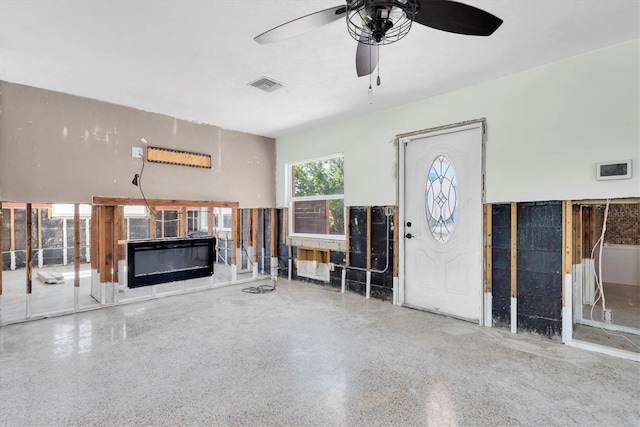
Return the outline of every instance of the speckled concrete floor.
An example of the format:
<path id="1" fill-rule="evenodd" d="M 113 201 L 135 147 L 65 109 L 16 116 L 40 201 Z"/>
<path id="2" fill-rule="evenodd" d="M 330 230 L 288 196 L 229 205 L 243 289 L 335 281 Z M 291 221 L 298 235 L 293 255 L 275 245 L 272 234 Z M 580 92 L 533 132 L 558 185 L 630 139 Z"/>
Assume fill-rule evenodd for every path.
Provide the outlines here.
<path id="1" fill-rule="evenodd" d="M 0 328 L 0 425 L 231 425 L 236 426 L 273 425 L 483 425 L 639 425 L 640 419 L 640 364 L 561 345 L 545 339 L 487 328 L 432 314 L 396 307 L 391 304 L 308 284 L 280 280 L 276 292 L 259 295 L 245 294 L 236 285 Z"/>

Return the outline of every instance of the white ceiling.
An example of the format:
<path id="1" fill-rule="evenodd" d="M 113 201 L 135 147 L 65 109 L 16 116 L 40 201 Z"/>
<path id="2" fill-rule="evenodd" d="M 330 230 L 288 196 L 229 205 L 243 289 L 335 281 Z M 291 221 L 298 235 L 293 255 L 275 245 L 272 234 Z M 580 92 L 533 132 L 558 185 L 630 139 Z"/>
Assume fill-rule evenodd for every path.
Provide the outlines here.
<path id="1" fill-rule="evenodd" d="M 101 100 L 258 135 L 276 137 L 348 117 L 420 99 L 638 38 L 640 31 L 640 2 L 636 0 L 469 0 L 465 2 L 499 16 L 505 23 L 489 38 L 450 34 L 415 24 L 404 40 L 380 48 L 381 87 L 374 86 L 373 104 L 368 97 L 369 77 L 356 78 L 355 59 L 356 42 L 349 36 L 344 19 L 276 44 L 259 45 L 252 38 L 275 26 L 313 12 L 341 4 L 342 0 L 146 1 L 141 0 L 119 1 L 14 1 L 0 0 L 0 79 Z M 263 75 L 284 83 L 285 87 L 267 94 L 246 84 Z"/>

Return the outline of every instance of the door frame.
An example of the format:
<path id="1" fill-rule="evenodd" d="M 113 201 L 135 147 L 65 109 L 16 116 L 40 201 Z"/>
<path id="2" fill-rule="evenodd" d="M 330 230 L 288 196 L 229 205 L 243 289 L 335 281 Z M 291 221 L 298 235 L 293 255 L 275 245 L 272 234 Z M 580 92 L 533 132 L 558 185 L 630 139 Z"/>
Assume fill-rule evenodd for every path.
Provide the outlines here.
<path id="1" fill-rule="evenodd" d="M 399 159 L 399 175 L 398 200 L 399 212 L 398 216 L 399 228 L 399 239 L 398 246 L 399 252 L 398 279 L 398 296 L 396 304 L 404 307 L 406 295 L 405 290 L 405 269 L 406 265 L 405 258 L 405 202 L 405 184 L 406 162 L 405 155 L 406 143 L 429 136 L 434 136 L 449 133 L 454 129 L 461 131 L 474 128 L 480 125 L 482 137 L 481 158 L 482 188 L 481 193 L 481 202 L 484 207 L 486 186 L 485 175 L 485 166 L 486 124 L 486 118 L 472 120 L 435 127 L 398 135 L 396 137 Z M 485 293 L 485 278 L 483 274 L 478 291 L 478 297 L 481 301 L 479 325 L 491 326 L 492 321 L 490 313 L 487 313 L 487 307 L 491 309 L 491 299 L 489 294 L 488 302 Z M 482 229 L 484 211 L 483 207 L 483 215 L 477 219 Z M 482 251 L 482 265 L 485 265 L 485 252 Z M 486 235 L 483 231 L 483 244 L 485 244 Z"/>

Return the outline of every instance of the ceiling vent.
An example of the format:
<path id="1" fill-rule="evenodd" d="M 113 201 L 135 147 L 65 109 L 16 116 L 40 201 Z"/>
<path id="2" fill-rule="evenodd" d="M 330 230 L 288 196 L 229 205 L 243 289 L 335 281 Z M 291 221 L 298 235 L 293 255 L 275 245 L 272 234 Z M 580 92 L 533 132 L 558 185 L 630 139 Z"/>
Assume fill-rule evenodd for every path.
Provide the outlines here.
<path id="1" fill-rule="evenodd" d="M 248 84 L 266 92 L 272 92 L 284 86 L 284 85 L 274 80 L 267 77 L 260 77 L 260 78 Z"/>

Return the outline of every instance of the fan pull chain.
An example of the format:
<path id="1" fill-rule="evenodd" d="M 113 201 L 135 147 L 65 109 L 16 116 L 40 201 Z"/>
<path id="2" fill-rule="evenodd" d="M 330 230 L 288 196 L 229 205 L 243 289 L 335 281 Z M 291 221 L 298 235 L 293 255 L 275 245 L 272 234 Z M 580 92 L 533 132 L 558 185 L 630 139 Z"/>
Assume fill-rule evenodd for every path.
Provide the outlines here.
<path id="1" fill-rule="evenodd" d="M 373 94 L 372 83 L 372 79 L 371 75 L 372 73 L 369 74 L 370 82 L 368 90 L 369 102 L 371 104 L 372 104 Z M 370 50 L 369 55 L 370 67 L 368 68 L 371 68 L 371 64 L 372 46 L 373 45 L 369 44 L 369 48 Z"/>
<path id="2" fill-rule="evenodd" d="M 377 73 L 377 86 L 379 86 L 381 85 L 380 72 L 380 62 L 381 64 L 380 57 L 380 50 L 378 45 L 378 56 Z"/>

